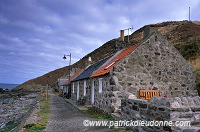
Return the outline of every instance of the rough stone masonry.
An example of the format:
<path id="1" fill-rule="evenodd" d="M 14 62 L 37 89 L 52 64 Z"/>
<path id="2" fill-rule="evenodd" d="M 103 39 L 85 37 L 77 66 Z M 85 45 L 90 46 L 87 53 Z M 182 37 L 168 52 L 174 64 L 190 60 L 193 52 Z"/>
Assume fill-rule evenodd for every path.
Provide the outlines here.
<path id="1" fill-rule="evenodd" d="M 180 54 L 175 47 L 166 40 L 159 32 L 155 32 L 149 37 L 145 40 L 130 54 L 121 61 L 118 65 L 114 67 L 113 74 L 113 78 L 120 92 L 127 92 L 132 93 L 138 97 L 138 91 L 143 89 L 144 90 L 160 90 L 162 95 L 166 97 L 189 96 L 197 96 L 197 93 L 195 81 L 195 74 L 192 68 Z"/>
<path id="2" fill-rule="evenodd" d="M 135 99 L 126 99 L 122 100 L 122 107 L 121 105 L 122 110 L 121 111 L 122 115 L 122 119 L 127 120 L 136 120 L 151 121 L 155 120 L 160 121 L 191 121 L 191 127 L 184 127 L 186 128 L 180 127 L 175 127 L 165 126 L 161 127 L 151 126 L 142 126 L 132 127 L 132 129 L 136 129 L 140 131 L 170 131 L 182 131 L 186 132 L 190 130 L 191 132 L 195 132 L 200 131 L 200 96 L 195 96 L 197 97 L 175 97 L 167 98 L 159 97 L 155 97 L 149 100 Z"/>

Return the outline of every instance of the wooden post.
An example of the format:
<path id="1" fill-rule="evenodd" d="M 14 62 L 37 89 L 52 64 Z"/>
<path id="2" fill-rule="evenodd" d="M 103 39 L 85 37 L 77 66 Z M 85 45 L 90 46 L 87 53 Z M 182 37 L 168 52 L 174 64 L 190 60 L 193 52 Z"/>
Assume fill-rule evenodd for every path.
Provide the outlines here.
<path id="1" fill-rule="evenodd" d="M 48 99 L 48 85 L 47 83 L 46 90 L 46 102 Z"/>

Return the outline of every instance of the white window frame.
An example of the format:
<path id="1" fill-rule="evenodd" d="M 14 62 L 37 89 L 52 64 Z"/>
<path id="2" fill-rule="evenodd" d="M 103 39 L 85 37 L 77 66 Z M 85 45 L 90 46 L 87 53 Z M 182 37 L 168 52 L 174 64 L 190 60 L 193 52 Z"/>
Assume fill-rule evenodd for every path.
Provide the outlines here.
<path id="1" fill-rule="evenodd" d="M 99 79 L 99 93 L 103 92 L 102 91 L 103 85 L 103 81 L 102 83 L 103 78 L 99 78 L 98 81 Z"/>
<path id="2" fill-rule="evenodd" d="M 80 85 L 79 87 L 79 82 L 77 82 L 77 101 L 79 98 L 79 89 Z"/>
<path id="3" fill-rule="evenodd" d="M 86 96 L 86 80 L 84 80 L 84 96 Z"/>

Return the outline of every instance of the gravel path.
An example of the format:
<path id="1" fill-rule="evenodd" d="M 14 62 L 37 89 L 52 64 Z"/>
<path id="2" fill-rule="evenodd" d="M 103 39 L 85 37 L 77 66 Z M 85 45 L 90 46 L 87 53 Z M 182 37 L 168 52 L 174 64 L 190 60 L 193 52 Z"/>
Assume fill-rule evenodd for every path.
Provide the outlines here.
<path id="1" fill-rule="evenodd" d="M 118 130 L 114 129 L 110 129 L 107 127 L 87 127 L 83 126 L 83 121 L 86 120 L 96 120 L 94 119 L 88 118 L 87 115 L 80 111 L 72 105 L 68 103 L 62 98 L 50 92 L 51 96 L 50 101 L 51 110 L 51 114 L 49 116 L 49 121 L 47 127 L 45 131 L 48 132 L 99 132 L 116 131 L 120 132 Z"/>

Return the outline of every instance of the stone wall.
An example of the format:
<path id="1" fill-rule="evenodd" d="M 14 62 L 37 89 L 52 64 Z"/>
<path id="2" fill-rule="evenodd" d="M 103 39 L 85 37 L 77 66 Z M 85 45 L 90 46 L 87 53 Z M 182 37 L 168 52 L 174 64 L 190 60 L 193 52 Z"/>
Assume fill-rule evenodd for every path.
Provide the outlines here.
<path id="1" fill-rule="evenodd" d="M 177 97 L 167 98 L 159 97 L 155 97 L 149 100 L 133 99 L 123 99 L 122 102 L 121 111 L 122 115 L 122 119 L 127 120 L 132 120 L 153 121 L 153 120 L 160 121 L 191 121 L 191 124 L 200 123 L 200 96 L 195 96 L 197 97 Z M 132 127 L 132 129 L 137 129 L 140 131 L 164 131 L 181 130 L 182 128 L 174 127 L 167 127 L 169 126 L 163 127 L 141 127 L 137 126 L 139 127 Z M 196 131 L 197 129 L 200 130 L 200 127 L 196 128 L 194 125 L 192 128 L 184 128 L 185 129 L 193 129 Z"/>
<path id="2" fill-rule="evenodd" d="M 98 78 L 85 79 L 87 88 L 86 89 L 86 94 L 84 97 L 84 80 L 77 81 L 73 82 L 71 84 L 71 99 L 78 102 L 77 99 L 77 86 L 79 82 L 79 97 L 85 99 L 85 105 L 91 105 L 91 93 L 92 85 L 92 81 L 94 81 L 94 104 L 92 104 L 95 107 L 104 112 L 111 113 L 120 111 L 121 101 L 121 96 L 122 96 L 118 89 L 117 89 L 114 81 L 112 77 L 109 76 L 111 75 L 105 75 L 107 76 L 96 77 Z M 102 92 L 99 92 L 99 79 L 102 79 Z M 74 83 L 74 94 L 73 91 L 73 83 Z"/>
<path id="3" fill-rule="evenodd" d="M 173 46 L 159 33 L 157 31 L 144 41 L 131 53 L 122 60 L 114 67 L 113 72 L 113 79 L 115 82 L 116 88 L 119 88 L 119 91 L 124 92 L 129 92 L 134 94 L 138 96 L 138 91 L 142 89 L 147 90 L 161 90 L 162 96 L 172 97 L 183 96 L 196 96 L 197 92 L 195 82 L 195 74 L 192 68 Z"/>
<path id="4" fill-rule="evenodd" d="M 119 91 L 115 91 L 116 89 L 112 88 L 116 85 L 113 85 L 113 81 L 111 77 L 108 75 L 106 76 L 95 78 L 93 79 L 95 83 L 94 84 L 95 94 L 95 98 L 94 107 L 96 107 L 102 111 L 105 112 L 110 113 L 117 112 L 121 109 L 119 107 L 121 104 L 121 100 L 119 98 L 119 93 L 120 95 Z M 99 92 L 99 79 L 101 78 L 102 80 L 102 92 Z"/>
<path id="5" fill-rule="evenodd" d="M 18 96 L 0 95 L 0 131 L 2 132 L 4 128 L 6 128 L 15 123 L 19 124 L 24 122 L 28 116 L 29 116 L 33 109 L 34 109 L 35 105 L 40 98 L 40 95 L 37 93 L 28 93 L 30 94 L 25 93 L 21 93 L 22 97 Z M 26 94 L 28 95 L 23 95 Z"/>
<path id="6" fill-rule="evenodd" d="M 79 82 L 79 96 L 80 100 L 84 100 L 82 99 L 86 100 L 81 102 L 86 105 L 92 104 L 91 103 L 91 79 L 85 79 L 86 81 L 86 86 L 87 86 L 86 90 L 86 94 L 84 97 L 84 80 L 76 81 L 71 83 L 71 98 L 69 98 L 75 101 L 77 101 L 77 86 Z M 74 85 L 74 93 L 73 90 L 73 83 Z"/>

